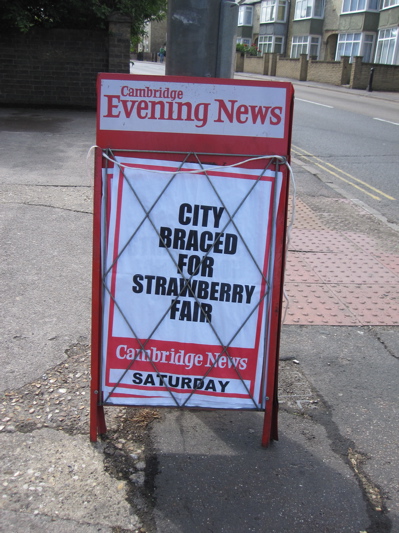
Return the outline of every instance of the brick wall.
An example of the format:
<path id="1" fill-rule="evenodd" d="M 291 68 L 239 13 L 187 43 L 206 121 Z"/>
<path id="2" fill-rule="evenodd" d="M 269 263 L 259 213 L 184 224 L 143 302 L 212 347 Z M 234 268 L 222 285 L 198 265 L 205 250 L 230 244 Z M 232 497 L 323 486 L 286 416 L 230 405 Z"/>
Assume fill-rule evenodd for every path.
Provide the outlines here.
<path id="1" fill-rule="evenodd" d="M 307 76 L 307 80 L 317 82 L 326 83 L 339 86 L 342 85 L 348 85 L 350 80 L 350 69 L 349 58 L 344 57 L 341 61 L 319 61 L 309 60 Z"/>
<path id="2" fill-rule="evenodd" d="M 277 59 L 276 74 L 277 76 L 282 77 L 299 80 L 301 71 L 300 59 L 291 59 L 280 57 Z"/>
<path id="3" fill-rule="evenodd" d="M 399 92 L 399 65 L 383 65 L 362 63 L 362 57 L 354 58 L 353 64 L 349 63 L 349 57 L 342 57 L 340 62 L 332 61 L 325 61 L 307 60 L 306 55 L 301 55 L 300 59 L 290 59 L 274 54 L 265 54 L 265 58 L 263 74 L 277 77 L 303 81 L 311 81 L 336 85 L 347 85 L 355 89 L 366 89 L 369 83 L 370 69 L 374 68 L 373 90 Z M 237 53 L 236 72 L 248 72 L 262 74 L 260 67 L 261 63 L 260 58 L 253 58 L 250 62 L 246 56 L 243 62 Z"/>
<path id="4" fill-rule="evenodd" d="M 399 91 L 399 66 L 387 65 L 373 65 L 374 68 L 373 85 L 374 90 L 381 91 Z"/>
<path id="5" fill-rule="evenodd" d="M 350 84 L 351 88 L 358 89 L 366 89 L 368 86 L 370 78 L 370 73 L 372 67 L 374 70 L 372 86 L 373 90 L 380 91 L 399 91 L 399 66 L 362 63 L 361 57 L 356 57 L 353 64 Z"/>
<path id="6" fill-rule="evenodd" d="M 114 14 L 109 18 L 108 39 L 108 72 L 129 73 L 130 71 L 130 47 L 131 27 L 129 18 L 119 14 Z"/>
<path id="7" fill-rule="evenodd" d="M 96 107 L 96 80 L 98 72 L 129 72 L 130 22 L 128 26 L 129 30 L 126 35 L 126 27 L 121 29 L 122 24 L 110 21 L 110 31 L 52 29 L 48 30 L 36 28 L 26 34 L 10 33 L 0 35 L 0 104 L 4 105 Z M 125 42 L 128 34 L 128 43 Z"/>
<path id="8" fill-rule="evenodd" d="M 266 63 L 267 56 L 260 57 L 245 55 L 244 59 L 244 63 L 243 67 L 245 72 L 258 73 L 256 74 L 267 75 L 268 73 L 268 60 Z"/>
<path id="9" fill-rule="evenodd" d="M 245 56 L 244 58 L 244 53 L 238 52 L 236 52 L 235 73 L 236 72 L 244 72 L 244 62 Z"/>

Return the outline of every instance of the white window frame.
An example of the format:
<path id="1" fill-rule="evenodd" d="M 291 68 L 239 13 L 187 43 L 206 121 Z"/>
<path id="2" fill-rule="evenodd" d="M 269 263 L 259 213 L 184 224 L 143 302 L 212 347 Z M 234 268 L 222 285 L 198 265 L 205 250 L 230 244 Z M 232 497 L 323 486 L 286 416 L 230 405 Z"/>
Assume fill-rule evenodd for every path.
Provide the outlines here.
<path id="1" fill-rule="evenodd" d="M 324 17 L 325 0 L 296 0 L 294 16 L 294 20 L 299 20 L 312 18 L 319 19 L 323 19 Z"/>
<path id="2" fill-rule="evenodd" d="M 379 0 L 343 0 L 342 4 L 341 13 L 344 14 L 351 13 L 368 11 L 375 12 L 379 11 Z"/>
<path id="3" fill-rule="evenodd" d="M 290 57 L 293 58 L 298 58 L 304 53 L 308 54 L 308 50 L 309 36 L 307 35 L 303 36 L 294 36 L 292 37 L 291 48 Z M 300 46 L 303 50 L 301 49 L 299 50 Z"/>
<path id="4" fill-rule="evenodd" d="M 321 37 L 314 35 L 304 35 L 300 36 L 293 36 L 291 43 L 291 49 L 290 58 L 299 58 L 303 54 L 307 54 L 308 57 L 314 57 L 319 58 L 320 50 Z"/>
<path id="5" fill-rule="evenodd" d="M 362 33 L 362 45 L 361 54 L 363 57 L 363 62 L 368 63 L 372 63 L 373 61 L 375 47 L 376 39 L 376 35 L 373 33 Z"/>
<path id="6" fill-rule="evenodd" d="M 363 57 L 364 62 L 372 62 L 375 43 L 375 34 L 368 32 L 354 32 L 350 33 L 344 33 L 338 34 L 336 53 L 335 60 L 339 62 L 342 56 L 350 56 L 350 62 L 352 62 L 354 57 L 359 56 Z"/>
<path id="7" fill-rule="evenodd" d="M 238 26 L 252 26 L 253 24 L 253 6 L 241 5 L 243 6 L 239 6 L 238 22 Z"/>
<path id="8" fill-rule="evenodd" d="M 381 4 L 380 8 L 381 10 L 386 9 L 390 9 L 388 8 L 394 7 L 399 5 L 399 0 L 381 0 Z"/>
<path id="9" fill-rule="evenodd" d="M 377 41 L 375 56 L 374 62 L 380 64 L 395 65 L 399 64 L 399 28 L 397 27 L 395 28 L 391 28 L 383 29 L 379 30 Z"/>
<path id="10" fill-rule="evenodd" d="M 237 44 L 244 44 L 248 46 L 249 47 L 251 46 L 252 42 L 250 38 L 244 38 L 240 37 L 242 38 L 237 38 Z"/>
<path id="11" fill-rule="evenodd" d="M 282 54 L 284 49 L 284 37 L 280 36 L 270 35 L 260 35 L 258 38 L 258 48 L 261 52 L 263 56 L 264 53 L 277 53 Z M 276 45 L 280 47 L 280 51 L 276 51 Z"/>
<path id="12" fill-rule="evenodd" d="M 283 23 L 287 22 L 288 4 L 288 0 L 264 0 L 261 2 L 260 21 L 261 24 L 278 22 Z M 283 14 L 283 17 L 279 18 L 282 10 Z"/>

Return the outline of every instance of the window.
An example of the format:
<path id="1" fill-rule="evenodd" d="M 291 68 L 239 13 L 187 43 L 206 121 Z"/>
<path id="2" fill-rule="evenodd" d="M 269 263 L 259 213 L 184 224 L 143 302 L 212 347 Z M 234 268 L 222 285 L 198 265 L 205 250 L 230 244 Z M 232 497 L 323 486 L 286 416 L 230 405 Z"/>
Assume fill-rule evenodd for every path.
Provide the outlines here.
<path id="1" fill-rule="evenodd" d="M 281 22 L 286 22 L 287 14 L 287 0 L 263 0 L 261 4 L 260 23 Z"/>
<path id="2" fill-rule="evenodd" d="M 349 56 L 351 61 L 357 56 L 363 56 L 363 62 L 371 62 L 374 43 L 374 34 L 356 33 L 349 33 L 347 34 L 339 34 L 337 43 L 336 60 L 339 61 L 342 56 Z"/>
<path id="3" fill-rule="evenodd" d="M 296 0 L 295 9 L 294 19 L 299 20 L 297 19 L 312 18 L 324 18 L 324 0 Z"/>
<path id="4" fill-rule="evenodd" d="M 237 38 L 237 44 L 243 44 L 249 46 L 251 45 L 251 39 L 245 38 Z"/>
<path id="5" fill-rule="evenodd" d="M 398 41 L 398 28 L 391 28 L 389 29 L 384 29 L 379 31 L 376 51 L 375 58 L 375 63 L 385 64 L 392 65 L 399 64 Z"/>
<path id="6" fill-rule="evenodd" d="M 316 36 L 308 36 L 293 36 L 292 41 L 291 54 L 290 58 L 299 58 L 301 54 L 306 54 L 310 57 L 318 58 L 319 54 L 320 42 L 320 37 Z"/>
<path id="7" fill-rule="evenodd" d="M 319 55 L 320 39 L 319 37 L 311 37 L 310 41 L 310 45 L 309 56 L 310 57 L 317 59 L 318 59 Z"/>
<path id="8" fill-rule="evenodd" d="M 399 5 L 399 0 L 382 0 L 381 3 L 381 9 L 384 9 Z"/>
<path id="9" fill-rule="evenodd" d="M 348 56 L 352 59 L 356 56 L 360 56 L 360 49 L 361 33 L 352 33 L 348 34 L 340 34 L 338 37 L 336 59 L 338 62 L 342 56 Z"/>
<path id="10" fill-rule="evenodd" d="M 266 36 L 259 36 L 258 43 L 258 48 L 262 54 L 269 53 L 274 53 L 283 54 L 283 37 L 280 37 L 272 35 L 268 35 Z"/>
<path id="11" fill-rule="evenodd" d="M 366 34 L 364 35 L 362 51 L 363 58 L 363 62 L 367 63 L 371 63 L 372 61 L 372 55 L 374 43 L 374 35 L 372 34 Z"/>
<path id="12" fill-rule="evenodd" d="M 240 6 L 239 9 L 238 22 L 238 26 L 252 26 L 253 11 L 253 7 L 251 6 Z"/>
<path id="13" fill-rule="evenodd" d="M 293 36 L 292 43 L 291 54 L 291 58 L 298 58 L 302 54 L 307 54 L 308 48 L 308 36 Z"/>
<path id="14" fill-rule="evenodd" d="M 379 11 L 379 0 L 343 0 L 342 9 L 342 13 L 348 13 L 362 11 Z"/>

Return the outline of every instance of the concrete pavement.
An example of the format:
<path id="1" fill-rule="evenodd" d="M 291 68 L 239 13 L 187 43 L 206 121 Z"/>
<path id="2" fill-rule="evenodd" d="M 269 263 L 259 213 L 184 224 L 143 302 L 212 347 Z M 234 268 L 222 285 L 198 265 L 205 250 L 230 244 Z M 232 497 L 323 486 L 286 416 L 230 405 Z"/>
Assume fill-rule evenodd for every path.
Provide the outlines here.
<path id="1" fill-rule="evenodd" d="M 0 170 L 2 253 L 1 401 L 0 405 L 1 483 L 0 531 L 90 532 L 143 531 L 163 533 L 213 532 L 374 533 L 399 531 L 398 407 L 397 402 L 399 343 L 397 330 L 398 234 L 386 224 L 323 183 L 310 169 L 294 163 L 298 191 L 297 210 L 286 280 L 290 303 L 282 333 L 280 377 L 280 440 L 265 450 L 260 447 L 263 414 L 250 412 L 107 409 L 108 437 L 94 446 L 88 443 L 88 419 L 92 166 L 86 164 L 86 153 L 95 140 L 95 112 L 2 108 L 0 112 Z M 376 296 L 382 307 L 374 319 L 365 315 L 362 299 L 356 308 L 341 291 L 356 289 L 366 302 L 384 273 L 384 285 Z M 348 252 L 360 256 L 355 271 L 350 261 L 340 262 L 340 271 L 329 261 L 320 269 L 320 254 L 331 259 Z M 315 306 L 314 321 L 305 311 Z M 373 277 L 367 277 L 368 259 Z M 327 293 L 327 304 L 318 304 Z"/>
<path id="2" fill-rule="evenodd" d="M 92 170 L 86 170 L 87 151 L 94 139 L 95 113 L 56 110 L 0 109 L 1 240 L 2 244 L 1 282 L 1 343 L 0 362 L 2 370 L 0 412 L 1 469 L 0 531 L 112 531 L 112 527 L 132 528 L 141 525 L 125 499 L 129 489 L 126 482 L 110 476 L 104 467 L 104 444 L 92 447 L 87 437 L 89 369 L 91 237 L 92 219 Z"/>

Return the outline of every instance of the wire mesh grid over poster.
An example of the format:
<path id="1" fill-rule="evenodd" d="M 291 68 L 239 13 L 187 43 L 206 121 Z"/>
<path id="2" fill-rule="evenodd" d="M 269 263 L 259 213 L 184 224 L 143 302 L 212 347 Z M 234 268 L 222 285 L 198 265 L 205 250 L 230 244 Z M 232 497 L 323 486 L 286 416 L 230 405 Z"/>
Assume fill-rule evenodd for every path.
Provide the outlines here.
<path id="1" fill-rule="evenodd" d="M 222 167 L 206 163 L 214 154 L 137 152 L 104 150 L 102 154 L 102 192 L 101 273 L 102 291 L 101 384 L 100 405 L 172 406 L 263 410 L 268 396 L 267 384 L 273 278 L 275 273 L 276 223 L 286 160 L 280 156 L 257 157 L 233 154 L 241 163 Z M 262 160 L 257 169 L 245 167 L 248 158 Z"/>

